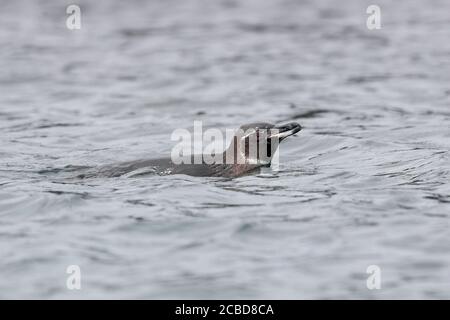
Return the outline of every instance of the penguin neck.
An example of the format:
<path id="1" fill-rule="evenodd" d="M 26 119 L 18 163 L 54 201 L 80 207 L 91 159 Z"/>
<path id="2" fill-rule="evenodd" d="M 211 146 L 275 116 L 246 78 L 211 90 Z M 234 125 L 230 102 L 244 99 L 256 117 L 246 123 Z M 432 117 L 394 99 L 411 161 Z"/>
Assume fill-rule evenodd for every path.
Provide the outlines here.
<path id="1" fill-rule="evenodd" d="M 233 149 L 226 149 L 222 154 L 223 165 L 224 164 L 228 165 L 247 166 L 255 167 L 262 166 L 267 166 L 271 165 L 269 160 L 267 163 L 259 161 L 256 159 L 250 159 L 246 157 L 240 152 L 236 152 L 235 153 Z"/>

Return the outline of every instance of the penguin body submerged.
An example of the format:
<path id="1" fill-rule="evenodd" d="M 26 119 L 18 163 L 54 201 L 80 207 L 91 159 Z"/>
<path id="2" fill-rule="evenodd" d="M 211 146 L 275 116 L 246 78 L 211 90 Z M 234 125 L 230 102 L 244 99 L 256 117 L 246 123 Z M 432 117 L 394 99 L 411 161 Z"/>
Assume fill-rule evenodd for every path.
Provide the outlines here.
<path id="1" fill-rule="evenodd" d="M 278 143 L 287 137 L 301 131 L 301 126 L 297 123 L 290 123 L 285 125 L 277 126 L 267 123 L 254 123 L 241 126 L 235 135 L 231 144 L 222 154 L 217 156 L 220 161 L 212 163 L 205 161 L 204 155 L 201 155 L 202 163 L 194 163 L 195 154 L 191 156 L 190 162 L 177 164 L 170 158 L 131 161 L 118 164 L 107 165 L 89 169 L 75 176 L 81 179 L 99 177 L 132 177 L 151 174 L 163 175 L 184 174 L 192 176 L 205 177 L 238 177 L 252 172 L 262 167 L 266 167 L 270 166 L 273 155 L 278 147 Z"/>

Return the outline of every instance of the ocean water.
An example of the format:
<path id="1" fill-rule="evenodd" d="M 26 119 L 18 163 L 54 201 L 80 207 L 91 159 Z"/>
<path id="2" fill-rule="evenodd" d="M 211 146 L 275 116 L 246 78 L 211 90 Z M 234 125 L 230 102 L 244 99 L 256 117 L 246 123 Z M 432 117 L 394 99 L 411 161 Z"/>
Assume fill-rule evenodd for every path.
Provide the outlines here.
<path id="1" fill-rule="evenodd" d="M 0 299 L 90 299 L 188 299 L 207 298 L 260 299 L 266 298 L 313 299 L 450 298 L 450 1 L 376 1 L 381 9 L 381 30 L 368 30 L 366 9 L 374 1 L 212 1 L 200 0 L 174 1 L 76 1 L 81 8 L 81 30 L 66 29 L 66 1 L 2 1 L 0 25 Z M 280 150 L 280 171 L 232 179 L 191 177 L 186 175 L 103 178 L 69 181 L 59 178 L 58 169 L 68 166 L 92 166 L 168 156 L 175 143 L 169 139 L 175 128 L 191 129 L 195 120 L 208 128 L 231 129 L 252 121 L 279 123 L 297 120 L 305 129 L 282 143 Z M 66 285 L 69 265 L 78 265 L 81 271 L 81 290 L 69 290 Z M 377 265 L 381 273 L 381 289 L 367 289 L 367 267 Z"/>

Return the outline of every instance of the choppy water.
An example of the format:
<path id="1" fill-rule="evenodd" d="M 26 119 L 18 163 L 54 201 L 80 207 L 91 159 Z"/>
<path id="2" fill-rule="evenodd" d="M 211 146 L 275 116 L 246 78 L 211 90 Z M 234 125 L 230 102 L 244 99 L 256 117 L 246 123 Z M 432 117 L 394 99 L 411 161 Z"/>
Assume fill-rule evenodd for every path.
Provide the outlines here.
<path id="1" fill-rule="evenodd" d="M 83 29 L 70 32 L 65 26 L 65 1 L 4 1 L 0 17 L 0 298 L 450 298 L 450 1 L 378 1 L 382 12 L 382 29 L 370 31 L 366 27 L 368 1 L 207 1 L 80 1 Z M 255 175 L 231 179 L 178 176 L 96 179 L 67 183 L 38 171 L 73 165 L 94 165 L 168 155 L 174 144 L 169 137 L 175 128 L 191 128 L 195 119 L 210 127 L 233 128 L 250 121 L 298 121 L 305 127 L 298 137 L 289 139 L 281 145 L 281 171 L 272 175 Z M 66 267 L 79 264 L 82 274 L 82 290 L 66 290 Z M 382 273 L 382 290 L 366 289 L 366 267 L 378 264 Z"/>

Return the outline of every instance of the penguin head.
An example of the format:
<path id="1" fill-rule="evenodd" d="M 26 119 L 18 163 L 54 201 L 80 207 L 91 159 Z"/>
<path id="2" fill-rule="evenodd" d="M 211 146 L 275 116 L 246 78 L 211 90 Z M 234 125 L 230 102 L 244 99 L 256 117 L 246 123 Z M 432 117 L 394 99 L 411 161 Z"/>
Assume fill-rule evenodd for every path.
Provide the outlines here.
<path id="1" fill-rule="evenodd" d="M 259 165 L 269 165 L 273 156 L 277 149 L 280 142 L 289 136 L 293 135 L 302 129 L 298 123 L 294 122 L 281 125 L 275 125 L 263 122 L 259 122 L 242 125 L 235 134 L 234 139 L 231 146 L 236 152 L 237 157 L 235 159 L 239 163 L 243 163 Z"/>

